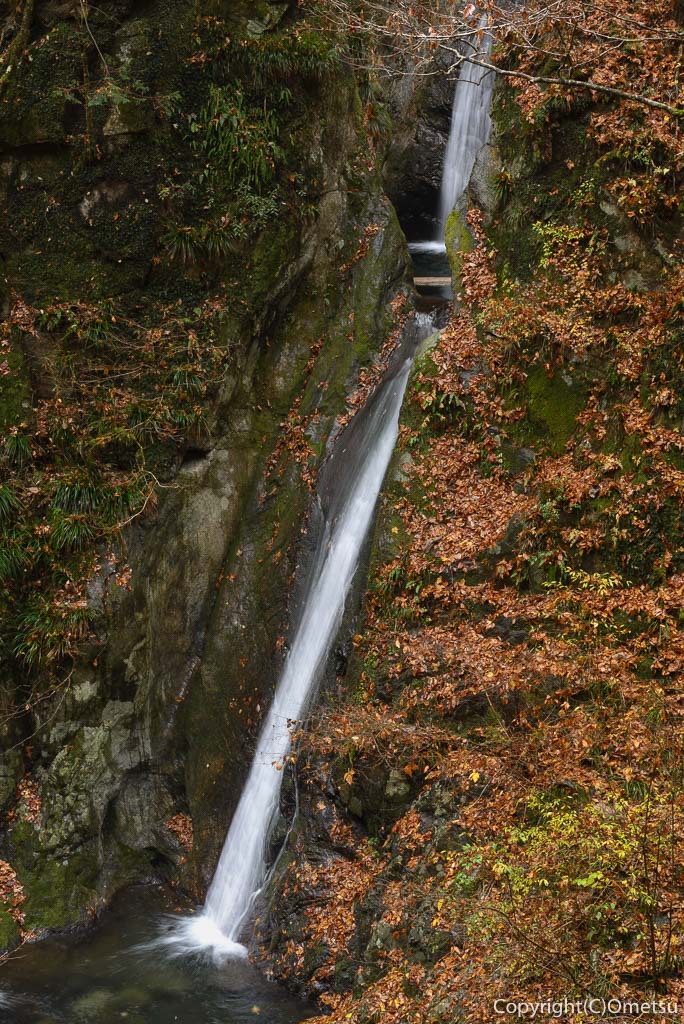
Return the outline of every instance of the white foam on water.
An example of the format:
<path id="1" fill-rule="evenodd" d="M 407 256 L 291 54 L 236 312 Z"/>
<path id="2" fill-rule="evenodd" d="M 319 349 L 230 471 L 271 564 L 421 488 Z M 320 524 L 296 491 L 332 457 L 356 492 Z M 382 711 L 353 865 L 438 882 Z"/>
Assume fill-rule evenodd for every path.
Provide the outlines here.
<path id="1" fill-rule="evenodd" d="M 245 946 L 228 938 L 212 918 L 203 913 L 193 917 L 168 917 L 164 919 L 161 933 L 153 939 L 135 946 L 132 952 L 137 954 L 141 953 L 162 952 L 173 958 L 199 953 L 209 959 L 219 962 L 227 960 L 239 960 L 247 958 L 248 952 Z"/>
<path id="2" fill-rule="evenodd" d="M 412 253 L 428 253 L 437 255 L 446 253 L 446 247 L 444 242 L 432 241 L 420 241 L 418 242 L 412 242 L 408 244 L 409 251 Z"/>

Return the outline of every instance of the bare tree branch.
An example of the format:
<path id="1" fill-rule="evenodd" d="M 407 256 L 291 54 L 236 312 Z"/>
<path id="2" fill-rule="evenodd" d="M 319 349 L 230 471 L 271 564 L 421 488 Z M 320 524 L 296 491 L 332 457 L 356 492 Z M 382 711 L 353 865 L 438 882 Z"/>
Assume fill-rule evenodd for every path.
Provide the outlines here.
<path id="1" fill-rule="evenodd" d="M 627 55 L 644 47 L 682 47 L 684 35 L 672 20 L 662 25 L 649 23 L 612 3 L 595 0 L 556 0 L 503 5 L 493 0 L 481 0 L 476 4 L 466 4 L 462 13 L 440 11 L 435 5 L 407 0 L 392 4 L 377 0 L 324 0 L 323 6 L 312 0 L 323 20 L 353 36 L 363 34 L 370 36 L 385 49 L 383 56 L 391 62 L 393 74 L 443 74 L 443 69 L 435 68 L 434 53 L 442 50 L 455 58 L 449 73 L 467 62 L 505 78 L 573 90 L 585 90 L 667 113 L 674 118 L 684 117 L 684 107 L 643 93 L 631 91 L 616 83 L 597 81 L 591 69 L 602 68 L 610 61 L 623 52 Z M 513 67 L 491 60 L 479 50 L 484 31 L 504 46 Z M 553 61 L 560 67 L 557 74 L 536 74 L 533 65 Z"/>
<path id="2" fill-rule="evenodd" d="M 475 57 L 464 56 L 459 54 L 459 63 L 468 63 L 491 71 L 499 75 L 516 79 L 521 79 L 534 84 L 545 84 L 556 85 L 568 88 L 578 88 L 593 91 L 612 96 L 644 106 L 665 111 L 675 117 L 684 117 L 684 109 L 680 108 L 652 99 L 641 94 L 636 94 L 595 82 L 590 79 L 584 80 L 545 76 L 537 76 L 516 70 L 506 69 Z"/>

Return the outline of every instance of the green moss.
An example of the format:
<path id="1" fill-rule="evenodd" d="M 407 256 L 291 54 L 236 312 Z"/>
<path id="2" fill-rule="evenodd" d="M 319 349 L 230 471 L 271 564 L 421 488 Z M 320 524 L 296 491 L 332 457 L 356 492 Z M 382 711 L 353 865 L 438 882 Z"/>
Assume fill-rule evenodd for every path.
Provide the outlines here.
<path id="1" fill-rule="evenodd" d="M 210 15 L 222 18 L 228 18 L 232 21 L 240 23 L 243 31 L 247 31 L 247 22 L 251 20 L 270 20 L 274 18 L 276 8 L 281 5 L 268 3 L 267 0 L 209 0 L 201 5 L 202 15 Z"/>
<path id="2" fill-rule="evenodd" d="M 438 369 L 434 361 L 432 353 L 439 340 L 440 332 L 435 332 L 422 342 L 419 347 L 414 358 L 409 385 L 418 377 L 425 377 L 429 378 L 433 377 L 437 374 Z"/>
<path id="3" fill-rule="evenodd" d="M 152 110 L 147 100 L 143 99 L 133 99 L 121 98 L 113 103 L 108 117 L 104 127 L 105 136 L 134 134 L 148 130 L 152 119 Z"/>
<path id="4" fill-rule="evenodd" d="M 25 820 L 19 820 L 13 828 L 11 835 L 12 853 L 11 862 L 24 889 L 25 901 L 22 907 L 26 929 L 35 930 L 61 927 L 83 919 L 86 907 L 95 903 L 97 898 L 96 884 L 98 857 L 96 846 L 84 847 L 68 857 L 49 855 L 41 848 L 41 833 Z"/>
<path id="5" fill-rule="evenodd" d="M 62 927 L 82 918 L 85 908 L 97 901 L 97 852 L 94 847 L 91 851 L 81 851 L 64 860 L 37 858 L 30 870 L 17 870 L 26 898 L 22 908 L 25 916 L 25 925 L 28 929 L 37 930 Z"/>
<path id="6" fill-rule="evenodd" d="M 0 430 L 19 423 L 23 418 L 30 414 L 31 396 L 28 372 L 25 365 L 25 361 L 18 345 L 13 344 L 12 348 L 4 356 L 9 372 L 2 379 L 2 386 L 0 390 Z"/>
<path id="7" fill-rule="evenodd" d="M 8 910 L 4 907 L 0 907 L 0 952 L 8 951 L 14 948 L 19 942 L 19 930 L 16 922 Z"/>
<path id="8" fill-rule="evenodd" d="M 257 310 L 266 300 L 286 268 L 292 264 L 297 254 L 299 238 L 299 229 L 293 218 L 284 216 L 260 235 L 248 260 L 245 265 L 244 284 L 248 303 L 251 309 Z"/>
<path id="9" fill-rule="evenodd" d="M 459 287 L 460 277 L 464 258 L 473 248 L 473 239 L 464 217 L 459 209 L 454 209 L 449 216 L 446 224 L 445 239 L 447 254 L 452 272 L 452 276 L 456 287 Z"/>
<path id="10" fill-rule="evenodd" d="M 23 145 L 41 143 L 62 143 L 65 135 L 64 120 L 67 103 L 80 74 L 82 41 L 78 33 L 70 23 L 65 20 L 30 47 L 30 59 L 25 59 L 18 64 L 11 83 L 6 90 L 0 106 L 0 137 L 5 145 Z"/>
<path id="11" fill-rule="evenodd" d="M 382 225 L 383 231 L 370 241 L 367 255 L 355 269 L 353 299 L 353 322 L 354 355 L 361 360 L 366 358 L 370 349 L 376 344 L 377 338 L 385 335 L 391 327 L 391 318 L 377 299 L 390 291 L 393 282 L 398 284 L 407 270 L 405 241 L 394 209 L 387 204 L 379 212 L 377 219 Z"/>
<path id="12" fill-rule="evenodd" d="M 526 383 L 526 391 L 528 411 L 528 419 L 533 428 L 541 431 L 548 446 L 555 453 L 561 452 L 575 430 L 577 416 L 584 406 L 585 396 L 583 389 L 568 383 L 564 375 L 559 373 L 549 379 L 543 368 L 539 367 L 529 374 Z"/>
<path id="13" fill-rule="evenodd" d="M 501 154 L 502 169 L 495 185 L 500 206 L 489 233 L 495 248 L 500 254 L 500 277 L 528 281 L 534 278 L 542 247 L 531 226 L 537 221 L 574 224 L 582 222 L 590 209 L 592 222 L 601 228 L 605 220 L 600 208 L 601 185 L 606 175 L 595 162 L 598 154 L 588 137 L 586 114 L 579 108 L 570 115 L 566 110 L 550 111 L 550 118 L 532 126 L 524 118 L 509 89 L 496 89 L 492 112 L 496 142 Z"/>
<path id="14" fill-rule="evenodd" d="M 12 749 L 0 755 L 0 810 L 3 810 L 11 805 L 15 797 L 17 785 L 23 773 L 23 757 L 21 751 L 17 749 Z"/>

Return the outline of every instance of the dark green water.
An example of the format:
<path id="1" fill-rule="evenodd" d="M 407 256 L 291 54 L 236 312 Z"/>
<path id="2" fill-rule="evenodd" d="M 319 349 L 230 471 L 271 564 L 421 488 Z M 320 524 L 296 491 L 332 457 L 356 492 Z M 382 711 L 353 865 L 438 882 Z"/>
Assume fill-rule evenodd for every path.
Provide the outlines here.
<path id="1" fill-rule="evenodd" d="M 157 937 L 160 916 L 173 910 L 159 890 L 128 890 L 93 930 L 79 937 L 53 938 L 25 946 L 0 967 L 0 1020 L 5 1024 L 247 1024 L 297 1024 L 315 1011 L 268 981 L 247 961 L 229 961 L 222 964 L 169 958 L 160 950 L 139 951 L 135 948 Z"/>

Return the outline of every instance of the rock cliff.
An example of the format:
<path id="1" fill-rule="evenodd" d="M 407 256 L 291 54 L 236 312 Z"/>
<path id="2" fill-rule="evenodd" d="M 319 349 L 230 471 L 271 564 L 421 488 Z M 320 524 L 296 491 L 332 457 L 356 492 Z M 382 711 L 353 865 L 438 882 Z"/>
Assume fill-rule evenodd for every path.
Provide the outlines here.
<path id="1" fill-rule="evenodd" d="M 403 234 L 379 179 L 384 143 L 371 133 L 359 88 L 330 42 L 289 3 L 214 4 L 201 10 L 185 0 L 87 5 L 37 1 L 20 22 L 6 11 L 12 61 L 0 81 L 3 301 L 1 420 L 5 434 L 3 496 L 12 515 L 2 520 L 2 743 L 3 854 L 23 888 L 23 929 L 34 931 L 84 921 L 122 884 L 170 876 L 200 896 L 216 861 L 248 760 L 247 752 L 277 674 L 293 573 L 316 469 L 335 421 L 406 310 L 407 259 Z M 16 921 L 8 915 L 4 945 L 16 939 Z"/>

